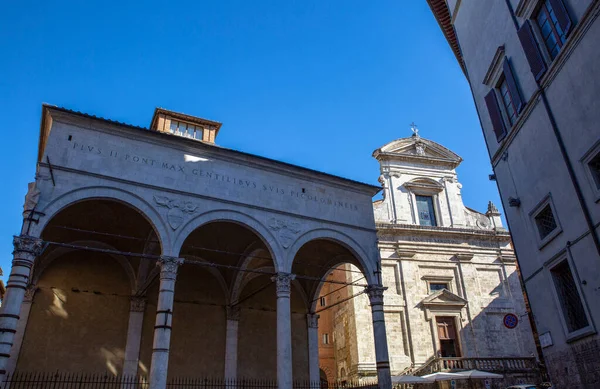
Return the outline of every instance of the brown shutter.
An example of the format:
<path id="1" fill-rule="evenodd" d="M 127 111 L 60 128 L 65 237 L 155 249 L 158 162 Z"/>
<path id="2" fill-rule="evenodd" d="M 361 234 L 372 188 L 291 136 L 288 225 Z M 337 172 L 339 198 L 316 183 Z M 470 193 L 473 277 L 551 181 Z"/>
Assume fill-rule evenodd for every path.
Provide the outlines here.
<path id="1" fill-rule="evenodd" d="M 550 3 L 553 9 L 559 24 L 566 37 L 571 29 L 572 23 L 565 6 L 562 0 L 550 0 Z"/>
<path id="2" fill-rule="evenodd" d="M 525 54 L 530 66 L 532 72 L 536 80 L 540 79 L 546 70 L 546 66 L 545 65 L 538 47 L 533 35 L 529 19 L 527 20 L 518 31 L 518 35 L 524 50 Z"/>
<path id="3" fill-rule="evenodd" d="M 518 115 L 520 113 L 524 105 L 523 99 L 522 99 L 518 89 L 509 61 L 505 57 L 503 65 L 503 73 L 506 80 L 510 95 Z"/>
<path id="4" fill-rule="evenodd" d="M 492 123 L 494 131 L 496 135 L 497 140 L 500 141 L 504 137 L 506 133 L 506 129 L 501 114 L 496 97 L 496 93 L 494 89 L 493 89 L 485 96 L 485 100 L 487 107 Z"/>

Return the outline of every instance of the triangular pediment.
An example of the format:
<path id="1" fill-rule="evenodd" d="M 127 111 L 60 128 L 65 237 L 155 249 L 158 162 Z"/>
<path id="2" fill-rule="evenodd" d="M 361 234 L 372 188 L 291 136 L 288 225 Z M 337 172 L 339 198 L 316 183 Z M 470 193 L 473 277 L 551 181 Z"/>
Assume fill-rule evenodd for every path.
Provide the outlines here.
<path id="1" fill-rule="evenodd" d="M 431 308 L 433 306 L 443 306 L 447 307 L 450 306 L 460 308 L 466 305 L 467 301 L 461 297 L 453 293 L 446 289 L 442 289 L 431 294 L 421 301 L 421 303 L 423 306 Z"/>
<path id="2" fill-rule="evenodd" d="M 419 136 L 410 136 L 412 137 L 398 139 L 389 143 L 374 151 L 373 155 L 379 159 L 380 157 L 406 159 L 433 164 L 449 164 L 456 166 L 462 162 L 462 158 L 455 153 L 443 146 L 437 143 Z"/>

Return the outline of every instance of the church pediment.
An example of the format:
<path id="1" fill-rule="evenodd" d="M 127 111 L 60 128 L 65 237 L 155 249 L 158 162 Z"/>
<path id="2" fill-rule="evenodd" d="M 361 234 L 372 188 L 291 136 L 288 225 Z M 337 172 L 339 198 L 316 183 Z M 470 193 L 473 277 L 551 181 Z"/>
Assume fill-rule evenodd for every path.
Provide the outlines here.
<path id="1" fill-rule="evenodd" d="M 443 146 L 430 140 L 422 138 L 416 134 L 410 137 L 398 139 L 389 143 L 374 151 L 373 156 L 378 159 L 385 158 L 395 159 L 393 158 L 412 160 L 423 163 L 436 164 L 448 164 L 456 167 L 462 162 L 462 158 L 455 153 Z"/>
<path id="2" fill-rule="evenodd" d="M 460 308 L 464 307 L 467 303 L 467 301 L 461 297 L 453 293 L 446 289 L 442 289 L 431 294 L 421 301 L 421 305 L 425 307 L 430 309 L 436 307 L 444 307 L 446 308 L 451 307 Z"/>

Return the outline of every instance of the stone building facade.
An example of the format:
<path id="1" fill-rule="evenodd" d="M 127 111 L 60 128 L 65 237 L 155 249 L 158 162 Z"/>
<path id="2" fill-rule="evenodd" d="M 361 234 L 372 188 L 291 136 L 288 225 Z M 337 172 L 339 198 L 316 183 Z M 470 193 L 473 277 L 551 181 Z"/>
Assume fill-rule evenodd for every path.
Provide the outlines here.
<path id="1" fill-rule="evenodd" d="M 555 388 L 600 388 L 600 338 L 597 333 L 600 320 L 599 292 L 600 288 L 600 183 L 600 74 L 597 66 L 600 61 L 600 0 L 507 0 L 501 1 L 457 0 L 427 0 L 469 82 L 503 203 L 529 300 L 543 349 L 542 354 Z"/>
<path id="2" fill-rule="evenodd" d="M 385 314 L 391 371 L 394 376 L 418 369 L 436 357 L 477 358 L 531 357 L 537 355 L 509 234 L 503 226 L 499 212 L 490 201 L 486 214 L 464 207 L 455 169 L 463 159 L 446 148 L 416 134 L 410 137 L 396 140 L 376 150 L 373 156 L 379 161 L 381 170 L 380 181 L 384 190 L 383 199 L 373 203 L 381 258 L 380 277 L 385 288 Z M 331 328 L 322 331 L 331 332 L 335 351 L 336 370 L 329 379 L 345 380 L 371 376 L 377 373 L 369 311 L 368 298 L 360 293 L 360 287 L 349 286 L 328 297 L 333 319 Z M 355 284 L 362 280 L 362 274 L 349 264 L 334 273 L 336 277 Z M 516 327 L 505 326 L 505 319 L 517 318 Z"/>
<path id="3" fill-rule="evenodd" d="M 315 313 L 317 296 L 324 285 L 346 285 L 328 277 L 332 269 L 348 262 L 366 275 L 361 284 L 371 298 L 379 387 L 391 389 L 383 304 L 383 287 L 375 274 L 379 261 L 371 199 L 381 188 L 214 145 L 220 123 L 157 108 L 149 130 L 56 107 L 43 107 L 35 183 L 30 184 L 24 207 L 24 224 L 20 235 L 14 237 L 14 258 L 0 315 L 0 375 L 15 372 L 105 373 L 148 376 L 151 389 L 164 389 L 170 377 L 207 377 L 276 379 L 280 389 L 291 389 L 294 380 L 319 381 L 318 338 Z"/>

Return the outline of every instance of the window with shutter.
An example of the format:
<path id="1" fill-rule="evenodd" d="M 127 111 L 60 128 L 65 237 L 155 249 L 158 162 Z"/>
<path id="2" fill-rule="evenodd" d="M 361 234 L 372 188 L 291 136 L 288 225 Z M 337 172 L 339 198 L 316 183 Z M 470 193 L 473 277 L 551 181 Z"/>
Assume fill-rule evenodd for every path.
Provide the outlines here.
<path id="1" fill-rule="evenodd" d="M 516 83 L 509 61 L 505 58 L 503 65 L 503 71 L 509 95 L 517 116 L 521 111 L 524 105 L 524 102 L 522 98 Z"/>
<path id="2" fill-rule="evenodd" d="M 504 123 L 497 100 L 496 93 L 494 89 L 493 89 L 485 96 L 485 100 L 488 111 L 497 140 L 500 141 L 505 137 L 506 133 L 506 129 Z"/>
<path id="3" fill-rule="evenodd" d="M 535 21 L 540 32 L 543 43 L 546 48 L 551 59 L 555 59 L 565 42 L 567 34 L 571 26 L 571 22 L 567 12 L 561 0 L 544 0 L 535 16 Z"/>
<path id="4" fill-rule="evenodd" d="M 539 49 L 534 37 L 530 21 L 526 20 L 522 27 L 518 31 L 518 36 L 523 48 L 531 70 L 536 80 L 540 80 L 546 70 L 546 67 Z"/>

